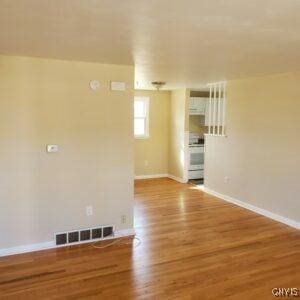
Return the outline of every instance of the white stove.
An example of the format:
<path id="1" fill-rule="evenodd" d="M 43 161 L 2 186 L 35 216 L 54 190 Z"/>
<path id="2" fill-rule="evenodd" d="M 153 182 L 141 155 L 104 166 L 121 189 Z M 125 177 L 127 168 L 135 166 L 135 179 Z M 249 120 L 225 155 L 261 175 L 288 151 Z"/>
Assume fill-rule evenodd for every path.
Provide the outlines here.
<path id="1" fill-rule="evenodd" d="M 204 144 L 190 144 L 189 147 L 189 179 L 202 179 L 204 175 Z"/>

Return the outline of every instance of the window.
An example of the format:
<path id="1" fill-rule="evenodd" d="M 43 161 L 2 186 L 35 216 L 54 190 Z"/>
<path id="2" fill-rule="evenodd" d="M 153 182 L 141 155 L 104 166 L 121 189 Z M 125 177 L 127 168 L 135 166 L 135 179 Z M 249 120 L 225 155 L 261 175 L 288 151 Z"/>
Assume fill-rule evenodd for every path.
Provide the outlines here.
<path id="1" fill-rule="evenodd" d="M 226 114 L 226 82 L 220 82 L 214 83 L 209 84 L 210 92 L 208 107 L 208 134 L 215 136 L 226 136 L 226 118 L 225 120 Z"/>
<path id="2" fill-rule="evenodd" d="M 147 97 L 135 97 L 134 102 L 134 134 L 135 138 L 148 138 L 149 136 L 149 98 Z"/>

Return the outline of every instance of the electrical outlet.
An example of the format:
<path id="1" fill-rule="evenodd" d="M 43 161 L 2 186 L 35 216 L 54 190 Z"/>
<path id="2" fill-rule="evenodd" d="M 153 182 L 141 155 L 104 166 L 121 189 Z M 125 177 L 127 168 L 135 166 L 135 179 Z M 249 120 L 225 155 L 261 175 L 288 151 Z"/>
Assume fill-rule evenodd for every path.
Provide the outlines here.
<path id="1" fill-rule="evenodd" d="M 229 182 L 229 178 L 230 177 L 226 176 L 224 178 L 224 183 L 228 183 Z"/>
<path id="2" fill-rule="evenodd" d="M 122 215 L 121 218 L 121 223 L 124 224 L 126 223 L 126 215 Z"/>
<path id="3" fill-rule="evenodd" d="M 93 206 L 86 206 L 86 216 L 92 216 L 93 214 Z"/>
<path id="4" fill-rule="evenodd" d="M 149 164 L 148 160 L 145 160 L 144 165 L 147 167 Z"/>

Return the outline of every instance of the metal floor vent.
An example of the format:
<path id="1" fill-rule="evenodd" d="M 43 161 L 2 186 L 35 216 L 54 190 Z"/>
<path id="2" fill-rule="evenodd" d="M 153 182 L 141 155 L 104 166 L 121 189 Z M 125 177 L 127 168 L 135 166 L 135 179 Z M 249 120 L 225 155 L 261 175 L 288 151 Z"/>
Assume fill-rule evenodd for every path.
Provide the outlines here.
<path id="1" fill-rule="evenodd" d="M 106 226 L 99 226 L 91 228 L 78 230 L 71 230 L 73 231 L 55 233 L 55 241 L 56 245 L 62 245 L 78 243 L 96 240 L 100 240 L 114 235 L 114 226 L 108 225 Z"/>

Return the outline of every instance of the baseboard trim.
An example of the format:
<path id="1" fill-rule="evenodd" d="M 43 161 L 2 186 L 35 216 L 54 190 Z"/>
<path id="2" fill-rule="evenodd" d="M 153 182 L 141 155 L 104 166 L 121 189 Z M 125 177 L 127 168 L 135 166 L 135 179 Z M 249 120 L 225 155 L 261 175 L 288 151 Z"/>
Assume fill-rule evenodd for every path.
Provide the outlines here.
<path id="1" fill-rule="evenodd" d="M 169 178 L 181 183 L 187 183 L 187 181 L 182 178 L 177 177 L 171 174 L 168 174 L 168 178 Z"/>
<path id="2" fill-rule="evenodd" d="M 75 245 L 91 243 L 97 241 L 114 239 L 122 237 L 131 236 L 135 235 L 135 231 L 134 228 L 130 228 L 132 229 L 127 229 L 116 231 L 113 236 L 107 237 L 102 239 L 83 241 L 75 243 L 57 246 L 54 241 L 50 241 L 46 242 L 27 245 L 12 247 L 8 248 L 0 249 L 0 257 L 19 254 L 32 252 L 51 249 L 56 248 L 67 247 L 71 247 Z"/>
<path id="3" fill-rule="evenodd" d="M 129 229 L 127 229 L 116 231 L 113 237 L 110 238 L 118 238 L 123 237 L 132 236 L 136 234 L 135 231 L 135 229 L 133 228 Z"/>
<path id="4" fill-rule="evenodd" d="M 168 174 L 152 174 L 150 175 L 138 175 L 133 178 L 136 179 L 148 179 L 161 178 L 165 178 L 169 176 Z"/>
<path id="5" fill-rule="evenodd" d="M 19 246 L 1 249 L 0 250 L 0 257 L 5 256 L 19 254 L 25 253 L 38 251 L 43 250 L 51 249 L 55 247 L 55 245 L 54 241 L 50 241 L 46 242 L 40 243 L 25 245 Z"/>
<path id="6" fill-rule="evenodd" d="M 138 175 L 133 178 L 136 180 L 143 179 L 147 179 L 164 178 L 169 178 L 181 183 L 186 183 L 187 181 L 182 178 L 180 178 L 170 174 L 154 174 L 150 175 Z"/>
<path id="7" fill-rule="evenodd" d="M 274 220 L 282 223 L 299 230 L 300 228 L 300 223 L 296 221 L 282 216 L 269 211 L 253 205 L 246 203 L 242 201 L 229 196 L 217 192 L 206 187 L 204 187 L 204 192 L 219 198 L 226 201 L 247 209 L 264 216 Z"/>

